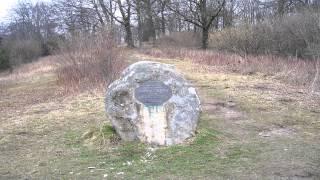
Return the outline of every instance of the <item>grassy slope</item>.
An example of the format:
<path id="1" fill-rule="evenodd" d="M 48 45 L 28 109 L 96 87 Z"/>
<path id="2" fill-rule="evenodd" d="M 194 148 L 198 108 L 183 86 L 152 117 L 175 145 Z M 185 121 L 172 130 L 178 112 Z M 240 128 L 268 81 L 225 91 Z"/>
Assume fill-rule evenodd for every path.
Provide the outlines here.
<path id="1" fill-rule="evenodd" d="M 216 72 L 207 67 L 192 64 L 186 61 L 167 59 L 156 59 L 135 53 L 132 61 L 148 59 L 174 64 L 197 86 L 202 100 L 203 110 L 196 138 L 186 145 L 173 146 L 166 148 L 154 149 L 142 144 L 117 142 L 105 115 L 103 101 L 103 93 L 83 93 L 76 96 L 62 97 L 55 82 L 56 78 L 52 71 L 37 73 L 14 80 L 0 80 L 1 93 L 0 106 L 0 179 L 36 178 L 63 179 L 89 179 L 116 178 L 151 179 L 200 178 L 271 179 L 278 177 L 290 177 L 315 179 L 320 178 L 320 97 L 310 97 L 301 90 L 286 86 L 269 77 L 260 74 L 249 76 Z M 87 167 L 96 167 L 91 170 Z"/>

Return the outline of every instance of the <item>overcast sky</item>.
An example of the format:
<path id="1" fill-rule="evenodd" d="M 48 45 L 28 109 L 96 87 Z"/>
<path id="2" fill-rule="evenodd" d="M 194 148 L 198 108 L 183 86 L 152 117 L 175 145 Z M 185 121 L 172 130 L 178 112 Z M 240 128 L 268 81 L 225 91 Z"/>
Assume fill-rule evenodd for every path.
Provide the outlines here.
<path id="1" fill-rule="evenodd" d="M 14 6 L 20 1 L 22 0 L 0 0 L 0 22 L 6 21 L 6 20 L 8 16 L 9 10 Z M 32 2 L 47 1 L 51 1 L 49 0 L 29 0 Z"/>

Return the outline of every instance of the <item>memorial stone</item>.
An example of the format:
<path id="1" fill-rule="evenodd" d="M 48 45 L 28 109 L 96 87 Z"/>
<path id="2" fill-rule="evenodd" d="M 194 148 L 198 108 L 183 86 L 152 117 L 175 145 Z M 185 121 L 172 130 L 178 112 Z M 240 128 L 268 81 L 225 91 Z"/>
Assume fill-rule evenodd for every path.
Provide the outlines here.
<path id="1" fill-rule="evenodd" d="M 130 141 L 138 140 L 149 144 L 160 145 L 170 145 L 182 143 L 187 139 L 194 136 L 198 121 L 200 110 L 200 101 L 195 89 L 183 77 L 175 68 L 171 65 L 148 61 L 142 61 L 131 65 L 123 72 L 120 78 L 108 86 L 106 97 L 106 109 L 108 116 L 112 123 L 116 131 L 123 140 Z"/>

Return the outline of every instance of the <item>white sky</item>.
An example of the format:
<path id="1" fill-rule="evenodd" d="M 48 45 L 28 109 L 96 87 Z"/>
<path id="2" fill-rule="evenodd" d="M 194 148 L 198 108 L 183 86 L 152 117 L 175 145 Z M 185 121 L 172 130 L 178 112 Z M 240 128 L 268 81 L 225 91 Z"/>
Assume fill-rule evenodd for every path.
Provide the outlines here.
<path id="1" fill-rule="evenodd" d="M 13 7 L 20 1 L 22 0 L 0 0 L 0 23 L 6 21 L 6 20 L 8 17 L 9 12 L 12 7 Z M 51 1 L 49 0 L 31 0 L 29 1 L 36 3 L 34 2 L 45 1 Z"/>

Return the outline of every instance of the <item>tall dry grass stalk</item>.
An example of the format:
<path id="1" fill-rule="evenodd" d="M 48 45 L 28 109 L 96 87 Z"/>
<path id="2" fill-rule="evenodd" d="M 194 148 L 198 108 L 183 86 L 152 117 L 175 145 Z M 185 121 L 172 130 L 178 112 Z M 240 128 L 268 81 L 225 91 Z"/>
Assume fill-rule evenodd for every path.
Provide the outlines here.
<path id="1" fill-rule="evenodd" d="M 175 58 L 187 60 L 190 60 L 195 63 L 199 64 L 208 65 L 212 67 L 217 67 L 215 69 L 229 72 L 247 74 L 264 73 L 262 74 L 273 76 L 288 83 L 306 88 L 311 86 L 319 88 L 313 90 L 319 92 L 320 82 L 319 80 L 313 81 L 317 75 L 316 61 L 299 59 L 297 58 L 285 58 L 271 55 L 249 56 L 241 56 L 236 54 L 226 53 L 215 51 L 209 50 L 205 51 L 203 50 L 176 48 L 172 48 L 151 49 L 147 49 L 143 50 L 143 53 L 156 57 Z"/>
<path id="2" fill-rule="evenodd" d="M 319 81 L 320 71 L 320 59 L 317 59 L 316 62 L 316 73 L 312 82 L 311 87 L 311 92 L 312 94 L 315 93 L 316 90 L 319 89 L 320 89 L 320 87 L 316 87 L 318 84 L 318 86 L 320 85 Z"/>
<path id="3" fill-rule="evenodd" d="M 39 58 L 39 60 L 28 63 L 18 66 L 14 68 L 10 71 L 10 70 L 0 73 L 0 81 L 15 81 L 20 79 L 24 79 L 35 75 L 38 74 L 53 72 L 56 70 L 57 66 L 56 62 L 57 56 L 49 56 L 45 57 Z"/>
<path id="4" fill-rule="evenodd" d="M 115 79 L 125 66 L 125 63 L 123 53 L 120 49 L 116 47 L 116 44 L 110 33 L 106 31 L 102 31 L 94 35 L 80 34 L 71 38 L 71 39 L 61 45 L 60 52 L 59 51 L 60 57 L 58 63 L 60 68 L 57 69 L 58 79 L 58 84 L 62 86 L 66 92 L 76 92 L 86 90 L 94 90 L 98 89 L 102 90 L 111 82 Z"/>

